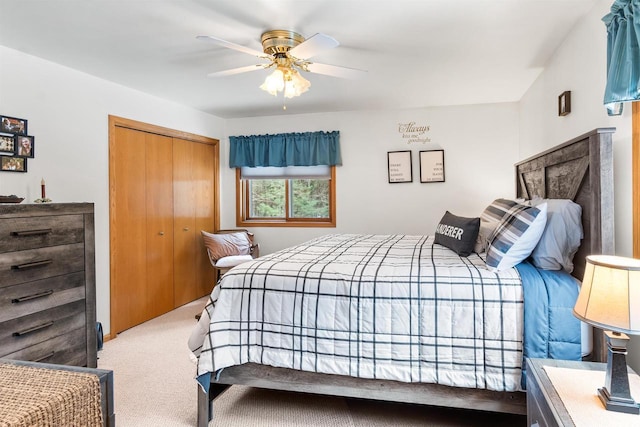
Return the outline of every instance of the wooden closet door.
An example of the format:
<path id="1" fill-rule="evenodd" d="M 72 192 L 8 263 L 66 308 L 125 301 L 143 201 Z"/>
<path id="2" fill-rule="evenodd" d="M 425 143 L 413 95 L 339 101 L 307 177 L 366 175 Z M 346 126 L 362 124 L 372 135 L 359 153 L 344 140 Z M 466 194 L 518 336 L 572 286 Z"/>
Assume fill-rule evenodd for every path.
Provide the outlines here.
<path id="1" fill-rule="evenodd" d="M 144 133 L 116 127 L 116 143 L 111 148 L 111 210 L 111 316 L 111 330 L 117 333 L 143 321 L 145 316 L 138 307 L 146 307 L 146 221 L 145 184 L 146 150 Z"/>
<path id="2" fill-rule="evenodd" d="M 215 173 L 214 162 L 214 146 L 174 138 L 173 178 L 174 182 L 174 305 L 179 306 L 210 293 L 214 285 L 214 271 L 208 260 L 201 235 L 200 230 L 212 231 L 214 227 L 214 194 Z"/>
<path id="3" fill-rule="evenodd" d="M 197 298 L 196 287 L 196 274 L 195 269 L 197 253 L 195 242 L 195 216 L 197 200 L 196 189 L 194 182 L 194 175 L 193 164 L 195 143 L 189 141 L 173 138 L 173 177 L 174 201 L 174 306 L 178 307 Z"/>
<path id="4" fill-rule="evenodd" d="M 196 279 L 196 292 L 198 297 L 211 293 L 215 284 L 215 275 L 206 252 L 200 230 L 211 232 L 215 229 L 214 219 L 215 215 L 215 161 L 214 146 L 200 143 L 194 145 L 194 183 L 196 187 L 196 192 L 197 202 L 195 215 L 196 245 L 196 258 L 195 263 Z"/>
<path id="5" fill-rule="evenodd" d="M 154 134 L 146 133 L 146 213 L 147 217 L 146 238 L 146 314 L 147 320 L 165 313 L 174 308 L 173 266 L 173 248 L 174 244 L 173 221 L 173 192 L 172 161 L 173 155 L 172 138 Z"/>
<path id="6" fill-rule="evenodd" d="M 116 141 L 111 148 L 111 205 L 111 309 L 112 332 L 118 333 L 173 309 L 173 232 L 172 139 L 150 133 L 117 127 L 116 132 Z"/>

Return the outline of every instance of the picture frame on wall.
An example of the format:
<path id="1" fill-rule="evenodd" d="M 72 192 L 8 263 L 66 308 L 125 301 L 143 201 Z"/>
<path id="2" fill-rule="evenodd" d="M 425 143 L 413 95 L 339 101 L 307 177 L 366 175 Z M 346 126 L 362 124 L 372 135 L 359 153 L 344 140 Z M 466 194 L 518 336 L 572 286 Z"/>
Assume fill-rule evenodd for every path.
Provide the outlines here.
<path id="1" fill-rule="evenodd" d="M 27 159 L 19 157 L 11 156 L 0 156 L 0 170 L 8 172 L 27 172 Z"/>
<path id="2" fill-rule="evenodd" d="M 564 116 L 568 115 L 571 111 L 571 91 L 565 91 L 559 96 L 558 101 L 558 116 Z"/>
<path id="3" fill-rule="evenodd" d="M 15 150 L 14 154 L 18 157 L 29 158 L 34 158 L 34 149 L 35 139 L 33 136 L 25 135 L 16 135 L 14 144 Z"/>
<path id="4" fill-rule="evenodd" d="M 0 132 L 13 134 L 18 135 L 27 135 L 27 120 L 25 119 L 18 118 L 0 115 Z"/>
<path id="5" fill-rule="evenodd" d="M 445 182 L 444 150 L 441 149 L 437 150 L 428 150 L 419 152 L 420 158 L 420 182 L 422 183 Z"/>
<path id="6" fill-rule="evenodd" d="M 8 153 L 13 154 L 15 151 L 15 137 L 12 135 L 0 135 L 0 153 Z"/>
<path id="7" fill-rule="evenodd" d="M 396 151 L 388 152 L 388 183 L 405 183 L 413 181 L 412 172 L 412 154 L 410 150 L 403 151 Z"/>

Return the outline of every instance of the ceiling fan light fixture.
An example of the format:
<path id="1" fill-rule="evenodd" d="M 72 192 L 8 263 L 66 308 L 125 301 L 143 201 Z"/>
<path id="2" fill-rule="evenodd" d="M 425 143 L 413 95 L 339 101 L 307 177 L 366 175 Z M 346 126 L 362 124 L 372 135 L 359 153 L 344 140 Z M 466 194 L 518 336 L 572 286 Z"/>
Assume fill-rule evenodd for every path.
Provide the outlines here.
<path id="1" fill-rule="evenodd" d="M 267 76 L 264 82 L 259 88 L 267 92 L 272 95 L 277 96 L 277 93 L 283 90 L 285 85 L 284 76 L 283 71 L 278 67 L 274 72 Z"/>
<path id="2" fill-rule="evenodd" d="M 307 91 L 310 87 L 311 83 L 299 74 L 298 70 L 292 69 L 290 73 L 285 76 L 285 81 L 284 96 L 287 98 L 292 98 L 298 96 Z"/>
<path id="3" fill-rule="evenodd" d="M 311 84 L 308 80 L 301 76 L 299 72 L 292 67 L 278 67 L 275 71 L 268 76 L 260 87 L 263 90 L 272 95 L 277 96 L 278 92 L 284 92 L 284 98 L 292 98 L 300 95 L 305 92 L 310 88 Z"/>

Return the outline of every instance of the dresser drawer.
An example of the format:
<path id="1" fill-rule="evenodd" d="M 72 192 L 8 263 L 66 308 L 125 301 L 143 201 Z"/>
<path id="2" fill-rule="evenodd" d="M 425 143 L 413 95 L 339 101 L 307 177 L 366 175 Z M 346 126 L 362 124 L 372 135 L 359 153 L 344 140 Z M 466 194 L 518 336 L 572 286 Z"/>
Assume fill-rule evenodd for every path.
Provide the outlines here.
<path id="1" fill-rule="evenodd" d="M 53 216 L 7 218 L 0 222 L 0 253 L 18 251 L 37 248 L 77 243 L 84 241 L 84 221 L 82 215 L 59 215 Z"/>
<path id="2" fill-rule="evenodd" d="M 69 332 L 46 341 L 23 349 L 13 353 L 3 356 L 4 358 L 11 359 L 49 363 L 82 366 L 87 366 L 86 331 L 84 327 Z"/>
<path id="3" fill-rule="evenodd" d="M 15 353 L 20 350 L 65 334 L 69 331 L 86 327 L 85 308 L 85 300 L 71 303 L 17 318 L 0 323 L 0 353 L 5 354 Z"/>
<path id="4" fill-rule="evenodd" d="M 77 272 L 72 274 L 44 279 L 3 288 L 0 294 L 0 324 L 11 319 L 35 313 L 72 302 L 85 299 L 84 272 Z"/>
<path id="5" fill-rule="evenodd" d="M 63 275 L 84 270 L 85 261 L 84 256 L 85 251 L 83 242 L 75 244 L 28 250 L 0 254 L 0 288 L 17 284 L 55 276 Z"/>

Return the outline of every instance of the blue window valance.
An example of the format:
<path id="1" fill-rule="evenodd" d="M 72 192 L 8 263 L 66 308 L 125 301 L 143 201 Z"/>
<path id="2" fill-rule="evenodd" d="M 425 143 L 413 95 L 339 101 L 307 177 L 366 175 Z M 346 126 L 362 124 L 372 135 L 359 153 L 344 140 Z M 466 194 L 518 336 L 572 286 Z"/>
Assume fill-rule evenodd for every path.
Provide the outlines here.
<path id="1" fill-rule="evenodd" d="M 622 113 L 622 102 L 640 100 L 640 0 L 615 0 L 611 8 L 611 12 L 602 18 L 607 28 L 607 79 L 604 100 L 609 115 L 618 115 Z"/>
<path id="2" fill-rule="evenodd" d="M 229 164 L 230 168 L 249 167 L 264 167 L 311 166 L 326 165 L 333 166 L 342 164 L 340 151 L 339 136 L 339 130 L 329 132 L 316 132 L 290 133 L 269 135 L 235 136 L 230 136 L 230 153 Z"/>

